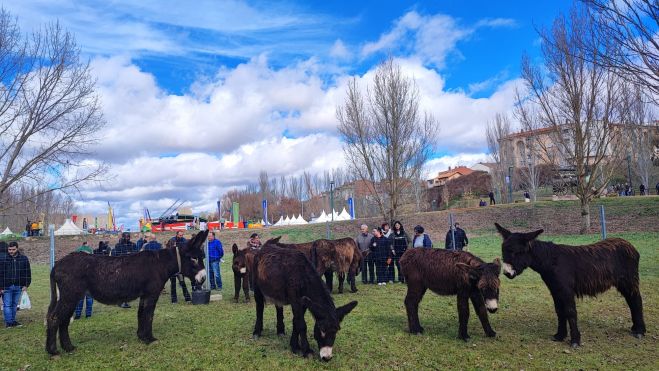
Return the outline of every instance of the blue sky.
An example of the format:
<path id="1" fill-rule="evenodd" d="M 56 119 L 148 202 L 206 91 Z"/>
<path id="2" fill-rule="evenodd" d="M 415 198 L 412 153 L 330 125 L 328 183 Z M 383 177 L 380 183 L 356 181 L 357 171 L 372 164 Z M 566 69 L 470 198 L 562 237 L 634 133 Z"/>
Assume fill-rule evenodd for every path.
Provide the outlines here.
<path id="1" fill-rule="evenodd" d="M 427 165 L 427 174 L 458 165 L 469 165 L 487 159 L 484 131 L 487 123 L 497 112 L 511 115 L 522 53 L 537 59 L 540 46 L 535 27 L 548 26 L 559 12 L 568 10 L 571 2 L 483 1 L 439 1 L 417 2 L 371 1 L 258 2 L 198 0 L 193 2 L 163 1 L 22 0 L 2 3 L 16 17 L 25 33 L 49 22 L 58 21 L 75 36 L 83 55 L 90 59 L 107 124 L 89 161 L 103 161 L 111 165 L 113 181 L 83 189 L 77 203 L 82 212 L 102 212 L 108 200 L 115 206 L 118 218 L 131 225 L 145 207 L 155 210 L 166 208 L 174 199 L 187 199 L 195 211 L 214 210 L 215 201 L 225 190 L 255 182 L 260 170 L 267 170 L 272 176 L 295 175 L 304 171 L 317 172 L 345 165 L 336 126 L 335 109 L 343 101 L 347 81 L 354 76 L 363 88 L 369 85 L 375 66 L 387 56 L 393 57 L 407 75 L 414 78 L 420 91 L 420 108 L 434 115 L 440 124 L 436 155 Z"/>

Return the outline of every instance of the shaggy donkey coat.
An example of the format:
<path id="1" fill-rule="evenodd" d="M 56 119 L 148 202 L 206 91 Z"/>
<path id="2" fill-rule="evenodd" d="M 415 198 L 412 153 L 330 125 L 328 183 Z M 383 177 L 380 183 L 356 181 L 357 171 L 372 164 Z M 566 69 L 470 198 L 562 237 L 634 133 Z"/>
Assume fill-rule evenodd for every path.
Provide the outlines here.
<path id="1" fill-rule="evenodd" d="M 304 253 L 307 258 L 311 261 L 319 275 L 324 275 L 326 284 L 330 294 L 333 289 L 333 272 L 336 272 L 339 279 L 338 293 L 343 293 L 344 282 L 347 274 L 349 283 L 353 293 L 358 291 L 355 284 L 355 276 L 359 274 L 363 257 L 357 246 L 356 242 L 351 238 L 345 238 L 333 240 L 321 239 L 310 242 L 297 244 L 288 244 L 279 242 L 281 237 L 277 237 L 269 241 L 280 247 L 292 248 Z"/>
<path id="2" fill-rule="evenodd" d="M 206 239 L 208 231 L 201 231 L 182 248 L 171 248 L 155 251 L 145 251 L 131 255 L 119 257 L 73 253 L 66 256 L 56 263 L 50 274 L 51 300 L 47 314 L 46 351 L 52 355 L 58 354 L 56 340 L 58 331 L 62 348 L 69 353 L 75 349 L 69 337 L 68 327 L 76 305 L 87 292 L 97 301 L 109 305 L 118 304 L 140 298 L 138 313 L 138 326 L 137 335 L 139 339 L 148 344 L 156 340 L 152 333 L 152 324 L 155 307 L 164 285 L 171 276 L 179 273 L 201 284 L 205 278 L 205 270 L 203 262 L 204 253 L 201 247 Z M 177 251 L 180 258 L 180 267 L 177 261 Z"/>
<path id="3" fill-rule="evenodd" d="M 327 361 L 332 358 L 332 348 L 342 320 L 357 304 L 356 300 L 341 307 L 336 308 L 330 295 L 313 266 L 303 253 L 294 249 L 278 247 L 269 240 L 254 257 L 254 268 L 251 273 L 254 285 L 254 297 L 256 304 L 256 320 L 253 333 L 254 338 L 261 336 L 263 328 L 263 312 L 266 299 L 275 304 L 277 319 L 277 334 L 283 336 L 285 332 L 283 317 L 283 305 L 291 305 L 293 316 L 293 326 L 290 344 L 292 352 L 301 354 L 306 357 L 313 354 L 307 338 L 307 326 L 304 316 L 308 308 L 315 320 L 314 335 L 318 345 L 321 359 Z"/>
<path id="4" fill-rule="evenodd" d="M 567 322 L 570 326 L 571 346 L 576 347 L 580 345 L 581 339 L 577 324 L 577 312 L 574 297 L 593 296 L 606 291 L 613 286 L 624 296 L 631 312 L 632 322 L 631 333 L 638 338 L 642 337 L 646 331 L 643 315 L 642 300 L 639 288 L 638 264 L 640 256 L 637 250 L 628 241 L 618 238 L 609 238 L 590 245 L 576 246 L 562 245 L 536 240 L 543 230 L 527 233 L 513 233 L 495 223 L 497 229 L 503 238 L 502 249 L 504 274 L 511 279 L 519 275 L 528 267 L 539 273 L 551 293 L 558 320 L 558 330 L 552 339 L 556 341 L 563 341 L 567 334 Z"/>
<path id="5" fill-rule="evenodd" d="M 469 299 L 471 301 L 487 337 L 493 337 L 497 334 L 490 326 L 487 311 L 495 313 L 498 307 L 500 263 L 498 259 L 491 263 L 486 263 L 477 257 L 468 252 L 460 251 L 416 248 L 407 250 L 400 259 L 401 268 L 407 283 L 407 294 L 404 301 L 408 318 L 409 331 L 414 334 L 421 334 L 424 330 L 420 324 L 418 314 L 418 306 L 428 288 L 439 295 L 457 295 L 457 305 L 459 321 L 459 338 L 467 341 L 469 337 L 467 330 L 469 314 Z"/>
<path id="6" fill-rule="evenodd" d="M 249 287 L 249 276 L 255 253 L 253 249 L 249 248 L 240 250 L 235 242 L 232 247 L 233 257 L 232 264 L 232 268 L 234 275 L 234 281 L 235 289 L 234 302 L 238 302 L 239 300 L 241 285 L 243 290 L 245 298 L 245 302 L 250 302 Z"/>

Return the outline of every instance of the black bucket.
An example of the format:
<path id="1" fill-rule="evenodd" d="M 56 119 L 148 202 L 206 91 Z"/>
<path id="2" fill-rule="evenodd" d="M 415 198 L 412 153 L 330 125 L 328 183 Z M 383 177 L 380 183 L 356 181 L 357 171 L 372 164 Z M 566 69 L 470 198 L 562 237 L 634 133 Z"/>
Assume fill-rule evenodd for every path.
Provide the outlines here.
<path id="1" fill-rule="evenodd" d="M 193 290 L 192 293 L 192 304 L 196 305 L 203 304 L 209 304 L 210 300 L 211 291 L 209 290 L 202 289 L 198 290 Z"/>

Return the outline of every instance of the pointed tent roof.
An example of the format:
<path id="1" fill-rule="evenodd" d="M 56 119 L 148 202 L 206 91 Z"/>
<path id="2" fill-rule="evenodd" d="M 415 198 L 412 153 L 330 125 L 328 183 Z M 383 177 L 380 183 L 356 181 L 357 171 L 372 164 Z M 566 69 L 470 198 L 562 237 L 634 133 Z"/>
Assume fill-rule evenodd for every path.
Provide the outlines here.
<path id="1" fill-rule="evenodd" d="M 59 229 L 55 231 L 55 235 L 78 235 L 83 234 L 83 231 L 74 224 L 71 220 L 67 218 L 64 223 Z"/>
<path id="2" fill-rule="evenodd" d="M 279 220 L 274 224 L 274 226 L 278 226 L 283 225 L 283 220 L 284 222 L 283 216 L 284 215 L 280 216 Z"/>
<path id="3" fill-rule="evenodd" d="M 341 220 L 351 220 L 350 214 L 349 214 L 345 208 L 345 206 L 340 214 L 339 213 L 338 219 Z"/>
<path id="4" fill-rule="evenodd" d="M 11 235 L 14 233 L 8 228 L 10 227 L 6 227 L 4 231 L 1 233 L 0 234 L 1 235 Z"/>
<path id="5" fill-rule="evenodd" d="M 327 221 L 328 220 L 327 215 L 324 210 L 323 210 L 320 216 L 312 221 L 314 223 L 322 223 Z"/>
<path id="6" fill-rule="evenodd" d="M 303 218 L 301 214 L 300 214 L 297 219 L 297 221 L 296 219 L 298 225 L 302 225 L 307 224 L 309 223 Z"/>

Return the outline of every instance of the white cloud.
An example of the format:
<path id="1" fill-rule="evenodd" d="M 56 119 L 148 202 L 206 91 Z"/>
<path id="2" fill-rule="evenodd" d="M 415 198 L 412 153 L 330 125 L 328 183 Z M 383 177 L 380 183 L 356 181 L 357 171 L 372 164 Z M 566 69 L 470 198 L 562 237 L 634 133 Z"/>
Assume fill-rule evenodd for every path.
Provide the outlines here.
<path id="1" fill-rule="evenodd" d="M 390 31 L 383 33 L 377 41 L 364 44 L 361 51 L 362 58 L 381 52 L 389 53 L 394 52 L 400 52 L 420 59 L 426 64 L 432 65 L 437 68 L 445 67 L 447 58 L 452 54 L 460 55 L 456 48 L 457 43 L 468 38 L 481 27 L 513 27 L 517 24 L 514 20 L 505 18 L 483 19 L 470 26 L 461 25 L 457 19 L 448 15 L 441 14 L 429 15 L 422 15 L 414 11 L 410 11 L 397 20 Z"/>
<path id="2" fill-rule="evenodd" d="M 352 56 L 352 55 L 343 42 L 339 39 L 337 39 L 330 49 L 330 56 L 334 58 L 343 60 L 348 59 Z"/>
<path id="3" fill-rule="evenodd" d="M 438 172 L 445 171 L 450 167 L 463 166 L 469 167 L 480 162 L 489 162 L 489 156 L 485 153 L 460 153 L 455 155 L 442 156 L 431 160 L 424 165 L 425 173 L 425 179 L 429 179 L 437 175 Z"/>

